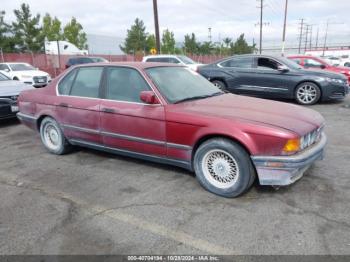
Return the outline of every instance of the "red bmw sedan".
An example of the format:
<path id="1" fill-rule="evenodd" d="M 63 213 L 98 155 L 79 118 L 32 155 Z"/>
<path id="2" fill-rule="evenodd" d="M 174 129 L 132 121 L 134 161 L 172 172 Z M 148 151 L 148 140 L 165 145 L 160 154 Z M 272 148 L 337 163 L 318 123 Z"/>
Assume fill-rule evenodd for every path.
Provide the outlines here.
<path id="1" fill-rule="evenodd" d="M 324 120 L 322 116 L 313 110 L 294 105 L 224 93 L 197 73 L 181 66 L 153 63 L 110 63 L 108 64 L 87 64 L 74 67 L 57 78 L 46 88 L 24 91 L 20 94 L 18 101 L 19 109 L 18 118 L 26 125 L 40 133 L 42 142 L 49 152 L 60 155 L 68 152 L 72 146 L 77 145 L 142 159 L 179 166 L 195 172 L 197 178 L 203 187 L 213 193 L 227 197 L 236 197 L 247 191 L 257 177 L 261 185 L 285 186 L 301 178 L 306 169 L 315 161 L 322 158 L 327 136 L 323 132 Z"/>

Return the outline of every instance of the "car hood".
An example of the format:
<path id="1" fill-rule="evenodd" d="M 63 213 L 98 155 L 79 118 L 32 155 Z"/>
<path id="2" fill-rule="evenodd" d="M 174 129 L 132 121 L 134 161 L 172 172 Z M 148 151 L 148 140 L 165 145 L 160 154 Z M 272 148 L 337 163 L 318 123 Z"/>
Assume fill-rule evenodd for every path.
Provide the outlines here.
<path id="1" fill-rule="evenodd" d="M 230 119 L 244 120 L 254 122 L 266 124 L 291 131 L 301 136 L 323 125 L 324 123 L 324 118 L 316 111 L 299 106 L 286 103 L 230 94 L 225 94 L 219 96 L 177 104 L 180 110 L 187 113 L 211 116 Z"/>
<path id="2" fill-rule="evenodd" d="M 35 70 L 25 70 L 23 71 L 16 71 L 12 72 L 17 74 L 15 75 L 27 75 L 32 77 L 37 76 L 48 76 L 48 73 L 44 72 L 45 71 Z"/>
<path id="3" fill-rule="evenodd" d="M 7 80 L 9 81 L 0 81 L 0 95 L 1 97 L 5 96 L 9 96 L 18 95 L 21 91 L 31 89 L 35 89 L 30 85 L 28 85 L 21 82 L 12 80 Z"/>

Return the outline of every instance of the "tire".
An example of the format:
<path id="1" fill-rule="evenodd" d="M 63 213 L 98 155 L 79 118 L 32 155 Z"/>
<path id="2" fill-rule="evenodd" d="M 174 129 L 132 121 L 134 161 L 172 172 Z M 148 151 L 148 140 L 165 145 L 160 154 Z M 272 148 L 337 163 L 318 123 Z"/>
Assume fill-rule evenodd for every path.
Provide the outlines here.
<path id="1" fill-rule="evenodd" d="M 68 141 L 65 137 L 61 129 L 58 124 L 53 118 L 49 117 L 45 117 L 42 121 L 40 125 L 40 135 L 42 142 L 46 148 L 49 152 L 57 155 L 61 155 L 66 153 L 70 151 L 71 150 L 71 146 Z"/>
<path id="2" fill-rule="evenodd" d="M 207 141 L 200 145 L 195 154 L 193 164 L 197 179 L 204 188 L 209 191 L 220 196 L 231 198 L 239 196 L 248 190 L 255 180 L 256 174 L 249 155 L 243 147 L 236 143 L 228 139 L 222 138 L 215 138 Z"/>
<path id="3" fill-rule="evenodd" d="M 350 62 L 347 62 L 343 65 L 346 67 L 350 67 Z"/>
<path id="4" fill-rule="evenodd" d="M 19 78 L 15 76 L 13 79 L 14 80 L 19 81 Z"/>
<path id="5" fill-rule="evenodd" d="M 212 83 L 213 84 L 221 90 L 224 91 L 226 90 L 226 84 L 222 81 L 218 80 L 215 80 L 211 81 Z"/>
<path id="6" fill-rule="evenodd" d="M 319 87 L 315 84 L 311 82 L 305 82 L 298 85 L 295 90 L 295 99 L 297 103 L 304 105 L 311 105 L 315 104 L 320 100 L 321 96 L 321 92 Z"/>

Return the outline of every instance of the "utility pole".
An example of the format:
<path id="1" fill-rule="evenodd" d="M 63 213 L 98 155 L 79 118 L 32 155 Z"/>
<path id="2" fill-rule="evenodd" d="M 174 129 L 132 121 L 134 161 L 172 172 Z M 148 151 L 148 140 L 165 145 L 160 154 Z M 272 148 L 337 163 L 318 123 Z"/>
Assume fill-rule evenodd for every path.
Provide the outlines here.
<path id="1" fill-rule="evenodd" d="M 309 49 L 311 52 L 312 46 L 312 33 L 313 25 L 310 25 L 310 30 L 309 45 Z"/>
<path id="2" fill-rule="evenodd" d="M 282 51 L 281 53 L 283 57 L 284 55 L 285 44 L 286 28 L 287 12 L 288 6 L 288 0 L 285 0 L 285 6 L 284 21 L 283 29 L 282 44 Z"/>
<path id="3" fill-rule="evenodd" d="M 212 40 L 212 36 L 211 32 L 212 28 L 210 26 L 208 29 L 208 38 L 210 43 Z"/>
<path id="4" fill-rule="evenodd" d="M 304 52 L 305 53 L 307 49 L 308 39 L 309 29 L 310 25 L 306 25 L 305 39 L 305 43 Z"/>
<path id="5" fill-rule="evenodd" d="M 326 29 L 324 41 L 323 51 L 322 56 L 326 55 L 325 54 L 325 52 L 327 41 L 328 31 L 329 23 L 329 19 L 327 19 Z"/>
<path id="6" fill-rule="evenodd" d="M 157 54 L 160 54 L 160 43 L 159 28 L 158 15 L 157 0 L 153 0 L 153 10 L 154 16 L 155 30 L 156 44 Z"/>
<path id="7" fill-rule="evenodd" d="M 319 27 L 317 27 L 316 40 L 315 48 L 317 51 L 318 46 L 319 32 Z"/>
<path id="8" fill-rule="evenodd" d="M 259 46 L 259 52 L 261 55 L 262 51 L 262 35 L 263 19 L 263 1 L 265 0 L 260 0 L 260 31 Z"/>
<path id="9" fill-rule="evenodd" d="M 304 21 L 304 19 L 301 19 L 300 27 L 299 42 L 298 52 L 300 55 L 301 49 L 302 37 L 303 33 Z"/>

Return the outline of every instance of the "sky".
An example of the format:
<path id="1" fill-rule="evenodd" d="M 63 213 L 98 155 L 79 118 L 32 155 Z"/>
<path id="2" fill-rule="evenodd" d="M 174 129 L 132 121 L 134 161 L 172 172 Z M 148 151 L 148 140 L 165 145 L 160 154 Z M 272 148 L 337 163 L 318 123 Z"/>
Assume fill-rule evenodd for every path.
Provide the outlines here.
<path id="1" fill-rule="evenodd" d="M 174 32 L 177 41 L 182 42 L 185 34 L 194 32 L 200 41 L 208 41 L 208 27 L 212 28 L 212 41 L 219 41 L 226 37 L 235 39 L 243 32 L 249 43 L 258 42 L 259 36 L 259 26 L 258 26 L 260 11 L 257 7 L 261 0 L 158 0 L 158 6 L 160 29 L 162 31 L 167 28 Z M 137 17 L 143 20 L 149 33 L 154 33 L 153 9 L 152 0 L 34 0 L 19 1 L 15 0 L 7 1 L 3 0 L 0 9 L 6 11 L 6 21 L 10 23 L 14 18 L 13 10 L 19 7 L 22 2 L 29 4 L 33 14 L 39 13 L 43 15 L 47 12 L 53 16 L 57 16 L 64 24 L 73 16 L 82 24 L 86 33 L 124 38 L 128 29 Z M 350 0 L 289 0 L 286 37 L 287 45 L 297 45 L 300 18 L 304 18 L 307 23 L 313 25 L 312 35 L 314 40 L 319 29 L 319 42 L 323 41 L 325 33 L 326 23 L 329 19 L 329 43 L 341 43 L 350 45 Z M 264 46 L 277 46 L 281 44 L 285 0 L 264 0 L 263 29 Z"/>

